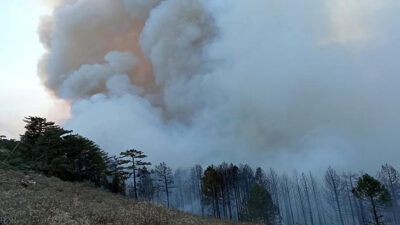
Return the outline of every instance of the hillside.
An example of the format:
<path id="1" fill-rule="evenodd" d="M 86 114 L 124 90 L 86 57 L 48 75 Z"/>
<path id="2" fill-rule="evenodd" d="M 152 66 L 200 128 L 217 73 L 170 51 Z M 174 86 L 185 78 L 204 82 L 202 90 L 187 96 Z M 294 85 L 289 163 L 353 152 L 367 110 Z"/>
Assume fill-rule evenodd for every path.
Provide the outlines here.
<path id="1" fill-rule="evenodd" d="M 235 224 L 234 222 L 217 220 L 198 216 L 173 210 L 169 210 L 163 207 L 144 202 L 138 202 L 128 198 L 97 189 L 86 183 L 75 183 L 65 182 L 53 177 L 48 177 L 38 174 L 24 174 L 21 172 L 0 170 L 0 225 L 23 224 L 67 224 L 71 225 L 76 224 L 144 224 L 152 225 L 163 224 L 205 224 L 209 225 L 216 224 Z"/>

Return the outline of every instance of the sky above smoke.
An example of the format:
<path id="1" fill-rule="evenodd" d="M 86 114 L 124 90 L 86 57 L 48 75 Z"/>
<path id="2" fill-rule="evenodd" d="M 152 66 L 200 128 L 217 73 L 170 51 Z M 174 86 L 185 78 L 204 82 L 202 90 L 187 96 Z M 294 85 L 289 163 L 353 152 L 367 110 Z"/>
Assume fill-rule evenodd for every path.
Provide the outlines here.
<path id="1" fill-rule="evenodd" d="M 226 161 L 251 163 L 262 166 L 283 169 L 324 169 L 329 165 L 341 168 L 373 169 L 385 162 L 396 164 L 400 153 L 400 103 L 399 99 L 400 89 L 400 27 L 399 2 L 394 0 L 326 0 L 322 1 L 308 0 L 296 2 L 285 0 L 224 1 L 188 0 L 65 0 L 52 3 L 52 14 L 43 18 L 39 29 L 40 37 L 46 52 L 39 64 L 39 76 L 47 88 L 56 95 L 71 102 L 71 116 L 65 126 L 92 139 L 108 152 L 115 154 L 128 148 L 137 148 L 146 152 L 154 162 L 164 161 L 175 166 L 186 166 L 195 163 L 205 164 Z"/>

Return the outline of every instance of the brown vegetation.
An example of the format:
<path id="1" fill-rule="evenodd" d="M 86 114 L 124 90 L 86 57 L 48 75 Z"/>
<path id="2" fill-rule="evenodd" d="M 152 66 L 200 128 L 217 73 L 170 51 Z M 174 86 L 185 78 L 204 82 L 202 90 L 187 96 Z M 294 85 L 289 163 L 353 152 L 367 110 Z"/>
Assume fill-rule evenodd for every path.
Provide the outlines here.
<path id="1" fill-rule="evenodd" d="M 88 183 L 78 183 L 64 182 L 57 178 L 44 176 L 39 174 L 17 172 L 0 170 L 0 225 L 23 224 L 58 224 L 78 225 L 95 224 L 146 224 L 150 225 L 165 224 L 197 224 L 235 224 L 231 221 L 226 221 L 200 217 L 192 214 L 167 209 L 163 207 L 144 202 L 139 202 L 129 198 L 97 189 Z"/>

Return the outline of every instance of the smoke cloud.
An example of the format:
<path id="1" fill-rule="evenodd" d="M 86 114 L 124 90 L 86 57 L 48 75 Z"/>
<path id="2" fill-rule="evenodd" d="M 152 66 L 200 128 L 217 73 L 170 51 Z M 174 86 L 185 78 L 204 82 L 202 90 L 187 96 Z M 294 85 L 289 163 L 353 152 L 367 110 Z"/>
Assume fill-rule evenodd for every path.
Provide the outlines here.
<path id="1" fill-rule="evenodd" d="M 132 147 L 144 150 L 152 161 L 165 161 L 178 167 L 198 163 L 216 163 L 221 161 L 248 162 L 267 167 L 308 169 L 325 168 L 330 165 L 342 168 L 375 168 L 382 163 L 394 163 L 400 155 L 400 118 L 400 80 L 399 47 L 400 29 L 398 10 L 400 6 L 397 1 L 326 0 L 322 1 L 307 0 L 300 2 L 276 0 L 261 1 L 151 0 L 68 0 L 55 5 L 51 15 L 43 19 L 39 30 L 42 43 L 48 51 L 39 64 L 41 80 L 48 88 L 59 96 L 72 102 L 71 117 L 65 126 L 94 140 L 109 152 L 115 154 Z"/>

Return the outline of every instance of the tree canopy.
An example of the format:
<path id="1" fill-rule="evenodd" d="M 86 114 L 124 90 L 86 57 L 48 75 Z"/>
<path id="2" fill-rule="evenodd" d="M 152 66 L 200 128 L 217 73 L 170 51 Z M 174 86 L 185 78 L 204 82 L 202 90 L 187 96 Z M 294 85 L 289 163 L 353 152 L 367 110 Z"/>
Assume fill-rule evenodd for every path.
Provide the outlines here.
<path id="1" fill-rule="evenodd" d="M 382 224 L 380 220 L 381 215 L 379 215 L 378 208 L 379 206 L 383 206 L 391 201 L 391 197 L 389 192 L 387 188 L 377 180 L 368 174 L 364 174 L 358 181 L 356 187 L 352 191 L 354 195 L 358 198 L 362 200 L 370 203 L 371 207 L 371 211 L 372 211 L 375 224 L 378 225 Z"/>
<path id="2" fill-rule="evenodd" d="M 265 224 L 271 225 L 274 224 L 276 215 L 277 209 L 274 205 L 270 194 L 261 184 L 255 183 L 250 191 L 248 200 L 247 200 L 244 214 L 244 218 L 249 221 L 256 222 L 262 222 Z"/>

